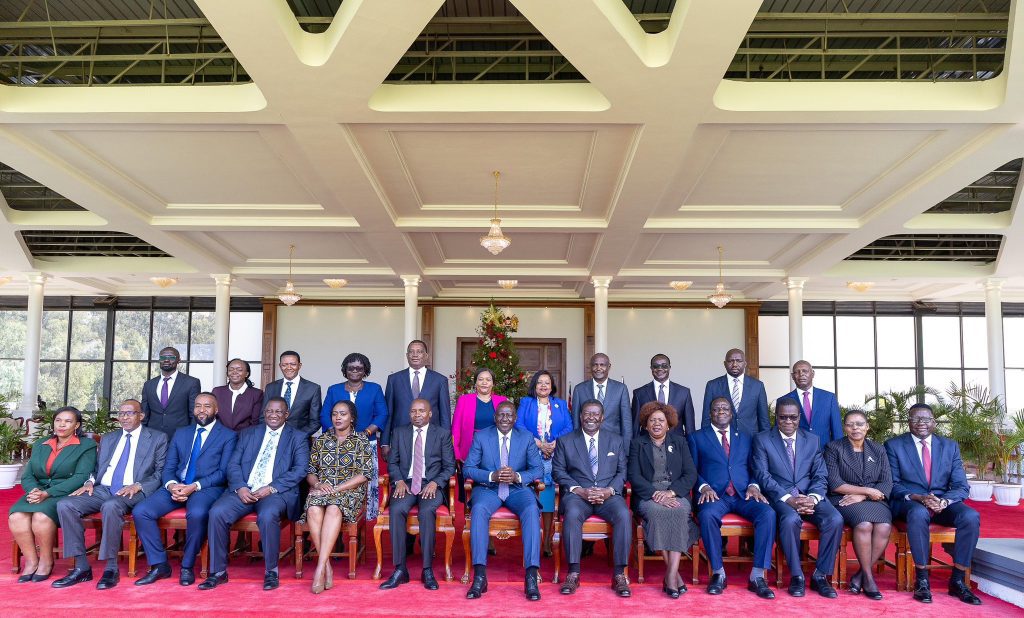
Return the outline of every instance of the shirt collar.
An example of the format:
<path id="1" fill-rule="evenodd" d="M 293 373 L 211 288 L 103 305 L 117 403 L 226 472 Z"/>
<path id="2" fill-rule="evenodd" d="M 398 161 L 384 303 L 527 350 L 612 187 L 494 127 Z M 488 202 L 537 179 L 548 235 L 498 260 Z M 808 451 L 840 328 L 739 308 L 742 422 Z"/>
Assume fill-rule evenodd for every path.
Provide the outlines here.
<path id="1" fill-rule="evenodd" d="M 932 439 L 933 435 L 929 435 L 928 437 L 922 439 L 915 436 L 914 437 L 915 442 L 919 449 L 920 447 L 920 443 L 922 440 L 931 448 Z"/>
<path id="2" fill-rule="evenodd" d="M 592 439 L 596 439 L 599 445 L 599 440 L 600 430 L 599 430 L 591 436 L 583 432 L 583 436 L 586 444 L 589 449 L 589 444 Z"/>
<path id="3" fill-rule="evenodd" d="M 77 435 L 72 435 L 62 448 L 73 445 L 78 445 L 81 443 Z M 55 436 L 47 441 L 43 444 L 49 445 L 53 451 L 57 451 L 58 449 L 57 445 L 58 441 L 57 437 Z"/>
<path id="4" fill-rule="evenodd" d="M 290 380 L 286 378 L 283 379 L 283 383 L 286 385 L 290 382 L 295 386 L 297 386 L 301 379 L 301 376 L 297 374 L 294 379 Z"/>
<path id="5" fill-rule="evenodd" d="M 740 385 L 743 385 L 744 383 L 745 374 L 743 373 L 735 377 L 734 377 L 727 373 L 726 376 L 727 381 L 731 388 L 733 381 L 738 379 Z"/>
<path id="6" fill-rule="evenodd" d="M 169 375 L 165 375 L 161 372 L 160 376 L 159 376 L 161 380 L 168 378 L 170 379 L 170 382 L 174 382 L 178 374 L 179 373 L 177 369 Z"/>
<path id="7" fill-rule="evenodd" d="M 141 433 L 142 425 L 140 425 L 130 432 L 124 432 L 122 429 L 122 437 L 125 433 L 129 433 L 136 442 L 139 437 Z"/>
<path id="8" fill-rule="evenodd" d="M 507 434 L 503 434 L 496 426 L 496 430 L 498 434 L 499 440 L 503 439 L 501 438 L 508 437 L 510 440 L 513 433 L 514 429 L 510 430 Z"/>
<path id="9" fill-rule="evenodd" d="M 798 387 L 796 388 L 797 393 L 801 395 L 806 392 L 809 396 L 813 397 L 813 386 L 812 386 L 805 390 Z"/>
<path id="10" fill-rule="evenodd" d="M 247 390 L 248 386 L 247 382 L 242 382 L 241 386 L 238 390 L 233 389 L 228 385 L 229 390 L 232 395 L 235 396 L 243 394 Z"/>
<path id="11" fill-rule="evenodd" d="M 204 426 L 199 426 L 197 422 L 197 432 L 199 428 L 203 428 L 208 436 L 209 434 L 217 423 L 216 416 L 215 416 L 213 421 L 211 421 L 208 425 Z"/>
<path id="12" fill-rule="evenodd" d="M 794 433 L 791 437 L 787 437 L 779 429 L 778 432 L 783 441 L 790 439 L 794 439 L 794 444 L 799 432 Z"/>
<path id="13" fill-rule="evenodd" d="M 663 385 L 666 387 L 666 391 L 669 388 L 670 380 L 666 380 L 665 382 L 660 382 L 656 380 L 651 381 L 655 385 L 655 389 L 656 391 L 658 386 Z"/>
<path id="14" fill-rule="evenodd" d="M 594 385 L 595 389 L 599 386 L 603 386 L 607 388 L 608 383 L 610 379 L 606 377 L 604 381 L 600 382 L 596 380 L 593 380 Z"/>

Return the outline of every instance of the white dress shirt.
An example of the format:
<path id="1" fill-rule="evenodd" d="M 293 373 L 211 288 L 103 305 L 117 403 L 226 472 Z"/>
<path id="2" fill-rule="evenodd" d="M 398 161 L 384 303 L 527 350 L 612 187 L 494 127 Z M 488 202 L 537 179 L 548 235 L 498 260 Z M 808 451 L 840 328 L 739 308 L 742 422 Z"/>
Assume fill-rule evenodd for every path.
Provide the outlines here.
<path id="1" fill-rule="evenodd" d="M 128 486 L 134 484 L 134 465 L 138 442 L 141 432 L 142 427 L 141 425 L 131 432 L 122 432 L 118 443 L 113 452 L 112 456 L 104 473 L 101 475 L 100 484 L 110 487 L 114 470 L 121 457 L 126 445 L 125 435 L 127 433 L 131 435 L 130 449 L 127 464 L 124 475 L 123 482 L 124 486 Z"/>
<path id="2" fill-rule="evenodd" d="M 200 451 L 205 445 L 205 443 L 217 422 L 214 416 L 214 420 L 204 427 L 201 428 L 204 429 L 200 439 Z M 196 429 L 193 433 L 189 448 L 189 458 L 191 454 L 191 445 L 194 444 L 196 434 L 200 428 L 197 423 Z M 186 463 L 182 473 L 182 480 L 187 475 L 188 459 L 186 459 Z M 172 485 L 179 483 L 177 480 L 170 480 L 164 487 L 168 488 Z M 198 490 L 202 489 L 201 484 L 197 481 L 193 481 L 197 489 Z"/>
<path id="3" fill-rule="evenodd" d="M 593 395 L 595 399 L 600 399 L 599 394 L 599 387 L 603 387 L 603 395 L 606 399 L 608 395 L 608 389 L 609 381 L 607 376 L 604 382 L 599 382 L 593 379 Z"/>
<path id="4" fill-rule="evenodd" d="M 420 387 L 421 392 L 424 386 L 425 379 L 427 372 L 427 368 L 424 366 L 417 370 L 410 367 L 408 370 L 408 378 L 410 386 L 410 390 L 412 391 L 415 372 L 418 372 Z"/>
<path id="5" fill-rule="evenodd" d="M 659 401 L 659 390 L 661 385 L 663 384 L 665 388 L 664 388 L 666 404 L 670 401 L 671 397 L 671 393 L 670 380 L 666 380 L 664 383 L 656 381 L 658 380 L 653 380 L 652 382 L 654 390 L 655 401 Z"/>
<path id="6" fill-rule="evenodd" d="M 281 387 L 281 397 L 284 398 L 287 391 L 288 384 L 291 383 L 292 387 L 291 394 L 291 400 L 285 399 L 289 409 L 290 410 L 297 394 L 302 376 L 297 375 L 293 380 L 283 379 Z"/>
<path id="7" fill-rule="evenodd" d="M 734 377 L 726 373 L 726 378 L 729 395 L 728 396 L 731 402 L 733 385 L 735 380 L 738 380 L 739 394 L 740 403 L 742 401 L 745 373 L 742 373 L 738 376 Z M 735 409 L 734 413 L 738 411 Z"/>
<path id="8" fill-rule="evenodd" d="M 162 372 L 159 376 L 159 379 L 156 388 L 156 393 L 158 402 L 161 395 L 163 387 L 163 381 L 166 377 L 170 379 L 167 381 L 168 393 L 168 400 L 170 397 L 174 386 L 179 373 L 176 369 L 170 376 L 165 376 Z"/>
<path id="9" fill-rule="evenodd" d="M 413 462 L 415 458 L 415 452 L 416 436 L 417 430 L 421 432 L 422 447 L 421 452 L 425 454 L 423 458 L 424 464 L 424 474 L 426 470 L 426 463 L 425 452 L 428 429 L 430 425 L 428 422 L 424 427 L 418 428 L 412 425 L 411 449 L 410 447 L 411 460 L 407 476 L 410 480 L 416 480 L 412 477 L 413 471 Z"/>
<path id="10" fill-rule="evenodd" d="M 273 472 L 276 459 L 276 453 L 280 444 L 280 439 L 284 429 L 284 425 L 276 430 L 270 430 L 269 427 L 265 430 L 263 440 L 259 449 L 247 482 L 250 490 L 255 491 L 270 484 L 273 480 Z M 271 452 L 266 468 L 261 478 L 258 474 L 258 465 L 263 455 L 264 450 L 272 438 L 276 438 L 275 448 Z"/>
<path id="11" fill-rule="evenodd" d="M 237 390 L 233 389 L 228 385 L 229 390 L 231 394 L 231 412 L 234 412 L 234 408 L 237 398 L 242 394 L 248 389 L 248 385 L 246 382 L 242 382 L 241 387 Z"/>
<path id="12" fill-rule="evenodd" d="M 590 466 L 589 457 L 589 451 L 591 440 L 592 438 L 595 442 L 595 447 L 599 463 L 601 455 L 599 451 L 600 447 L 600 443 L 599 439 L 600 429 L 592 436 L 588 435 L 583 431 L 584 449 L 588 456 L 588 460 L 587 465 Z M 582 486 L 575 485 L 570 487 L 570 492 L 574 492 L 575 489 Z M 595 397 L 596 395 L 596 388 L 595 390 Z"/>
<path id="13" fill-rule="evenodd" d="M 496 428 L 496 432 L 498 437 L 499 459 L 499 466 L 500 464 L 500 454 L 502 446 L 502 441 L 505 437 L 508 439 L 509 457 L 511 460 L 511 439 L 513 432 L 511 431 L 507 434 L 503 434 L 500 430 Z M 490 476 L 491 482 L 497 482 L 496 477 L 496 471 L 493 471 Z M 521 484 L 521 474 L 516 471 L 516 482 Z"/>

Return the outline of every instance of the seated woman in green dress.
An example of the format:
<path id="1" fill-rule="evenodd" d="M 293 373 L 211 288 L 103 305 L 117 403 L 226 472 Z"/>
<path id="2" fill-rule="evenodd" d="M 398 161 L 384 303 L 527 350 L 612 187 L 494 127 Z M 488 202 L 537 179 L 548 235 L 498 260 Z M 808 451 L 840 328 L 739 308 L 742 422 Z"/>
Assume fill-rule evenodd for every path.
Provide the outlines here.
<path id="1" fill-rule="evenodd" d="M 58 409 L 54 418 L 52 434 L 34 442 L 31 457 L 22 476 L 22 487 L 27 493 L 10 508 L 9 528 L 25 559 L 25 565 L 17 582 L 42 582 L 49 578 L 53 567 L 53 549 L 56 543 L 58 526 L 57 501 L 82 486 L 92 473 L 95 466 L 97 445 L 93 440 L 83 437 L 81 432 L 82 414 L 76 408 L 69 406 Z"/>

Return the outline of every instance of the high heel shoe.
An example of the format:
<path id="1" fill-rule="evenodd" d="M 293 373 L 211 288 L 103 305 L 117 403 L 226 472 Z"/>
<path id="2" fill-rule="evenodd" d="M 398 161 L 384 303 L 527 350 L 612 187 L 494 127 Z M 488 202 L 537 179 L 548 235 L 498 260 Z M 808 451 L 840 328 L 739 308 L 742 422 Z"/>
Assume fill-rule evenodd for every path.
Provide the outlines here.
<path id="1" fill-rule="evenodd" d="M 26 583 L 31 582 L 35 574 L 35 568 L 30 572 L 26 571 L 21 575 L 17 578 L 17 583 Z"/>
<path id="2" fill-rule="evenodd" d="M 325 585 L 325 589 L 329 590 L 329 589 L 333 588 L 333 567 L 328 562 L 326 573 Z"/>
<path id="3" fill-rule="evenodd" d="M 325 589 L 324 574 L 318 566 L 314 573 L 313 581 L 312 585 L 311 590 L 313 594 L 321 594 Z"/>
<path id="4" fill-rule="evenodd" d="M 670 598 L 674 599 L 678 599 L 680 595 L 679 590 L 674 588 L 670 588 L 667 583 L 663 581 L 663 590 Z"/>
<path id="5" fill-rule="evenodd" d="M 53 568 L 52 565 L 48 572 L 44 574 L 39 572 L 38 568 L 31 576 L 31 580 L 33 583 L 37 583 L 45 581 L 49 579 L 52 572 Z"/>
<path id="6" fill-rule="evenodd" d="M 861 575 L 863 575 L 859 572 L 851 576 L 848 588 L 848 593 L 855 595 L 862 593 L 862 586 L 861 584 L 862 580 Z"/>

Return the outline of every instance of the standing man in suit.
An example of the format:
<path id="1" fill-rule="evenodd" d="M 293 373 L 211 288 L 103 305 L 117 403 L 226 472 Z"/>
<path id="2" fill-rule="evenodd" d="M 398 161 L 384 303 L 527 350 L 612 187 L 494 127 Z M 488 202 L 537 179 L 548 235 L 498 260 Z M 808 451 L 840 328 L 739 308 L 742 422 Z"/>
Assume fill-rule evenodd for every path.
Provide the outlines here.
<path id="1" fill-rule="evenodd" d="M 717 397 L 710 404 L 710 420 L 688 438 L 689 447 L 698 475 L 697 493 L 698 501 L 697 519 L 701 529 L 701 534 L 713 572 L 706 592 L 713 595 L 722 594 L 727 584 L 723 560 L 721 529 L 722 519 L 727 513 L 734 513 L 754 523 L 753 567 L 749 576 L 748 589 L 764 599 L 775 599 L 774 592 L 768 587 L 764 574 L 771 565 L 776 518 L 775 513 L 753 479 L 749 465 L 752 437 L 739 430 L 733 422 L 732 402 L 727 397 Z"/>
<path id="2" fill-rule="evenodd" d="M 143 425 L 164 432 L 170 442 L 178 428 L 189 426 L 193 421 L 191 413 L 194 407 L 195 400 L 201 390 L 200 380 L 176 370 L 180 360 L 180 353 L 174 347 L 166 347 L 159 352 L 160 375 L 147 381 L 143 386 L 141 398 L 141 405 L 144 416 Z"/>
<path id="3" fill-rule="evenodd" d="M 733 427 L 750 436 L 770 428 L 766 393 L 764 385 L 761 381 L 745 374 L 747 364 L 743 350 L 734 348 L 727 352 L 724 362 L 726 374 L 708 381 L 704 393 L 702 420 L 702 428 L 711 424 L 711 403 L 718 398 L 725 398 L 733 404 Z"/>
<path id="4" fill-rule="evenodd" d="M 651 358 L 651 369 L 653 381 L 633 390 L 632 411 L 634 421 L 633 436 L 639 435 L 643 430 L 639 425 L 639 412 L 643 405 L 651 401 L 657 401 L 668 404 L 675 408 L 679 417 L 679 422 L 673 430 L 685 435 L 689 435 L 695 431 L 695 422 L 694 409 L 690 389 L 674 382 L 669 381 L 671 362 L 665 354 L 658 354 Z"/>
<path id="5" fill-rule="evenodd" d="M 543 477 L 543 461 L 532 434 L 526 430 L 515 428 L 517 412 L 513 402 L 505 401 L 499 404 L 494 416 L 496 430 L 487 429 L 476 432 L 463 469 L 465 477 L 477 483 L 471 494 L 471 552 L 474 569 L 474 577 L 467 595 L 467 599 L 479 599 L 487 589 L 486 569 L 489 537 L 488 531 L 490 518 L 502 505 L 518 516 L 522 532 L 524 563 L 526 568 L 525 593 L 528 600 L 539 600 L 540 521 L 540 509 L 536 494 L 529 485 Z"/>
<path id="6" fill-rule="evenodd" d="M 115 587 L 119 581 L 118 552 L 122 536 L 123 518 L 135 506 L 158 489 L 167 451 L 167 438 L 165 433 L 141 426 L 143 418 L 140 401 L 129 399 L 120 404 L 118 418 L 121 429 L 106 433 L 100 440 L 96 471 L 83 486 L 58 502 L 57 511 L 64 538 L 64 557 L 74 557 L 75 567 L 66 577 L 56 580 L 52 585 L 57 588 L 66 587 L 93 578 L 86 554 L 85 534 L 81 518 L 100 511 L 102 520 L 102 536 L 98 558 L 107 562 L 97 588 L 101 590 Z"/>
<path id="7" fill-rule="evenodd" d="M 602 404 L 604 420 L 601 429 L 610 431 L 620 436 L 628 450 L 633 430 L 633 416 L 630 407 L 629 395 L 626 386 L 622 383 L 609 378 L 611 363 L 609 357 L 603 353 L 598 353 L 591 356 L 590 365 L 592 379 L 579 383 L 574 387 L 571 399 L 571 412 L 574 429 L 581 429 L 581 412 L 583 401 L 596 400 Z"/>
<path id="8" fill-rule="evenodd" d="M 194 567 L 196 558 L 206 539 L 208 514 L 211 506 L 224 490 L 226 482 L 226 468 L 236 443 L 237 435 L 217 421 L 217 401 L 212 393 L 204 392 L 197 395 L 193 411 L 194 423 L 177 431 L 168 448 L 161 479 L 163 486 L 133 509 L 134 524 L 146 554 L 149 570 L 146 575 L 135 582 L 136 586 L 148 585 L 171 575 L 162 535 L 157 523 L 159 518 L 174 510 L 185 506 L 187 521 L 179 583 L 185 587 L 195 582 Z"/>
<path id="9" fill-rule="evenodd" d="M 579 585 L 582 544 L 582 527 L 588 517 L 596 515 L 613 526 L 614 570 L 612 588 L 619 597 L 630 597 L 631 593 L 625 570 L 628 565 L 632 538 L 632 517 L 622 493 L 626 475 L 626 446 L 619 434 L 605 428 L 603 406 L 597 399 L 591 399 L 582 403 L 579 419 L 580 427 L 558 441 L 552 461 L 552 475 L 562 495 L 560 507 L 563 518 L 563 537 L 568 566 L 568 573 L 560 590 L 561 594 L 574 594 Z"/>
<path id="10" fill-rule="evenodd" d="M 288 409 L 287 424 L 301 432 L 308 438 L 320 430 L 320 418 L 322 399 L 320 385 L 300 377 L 299 372 L 302 365 L 299 353 L 289 350 L 282 353 L 279 358 L 279 365 L 283 378 L 270 383 L 264 391 L 263 406 L 264 411 L 272 398 L 283 398 Z M 261 412 L 260 423 L 266 422 Z"/>
<path id="11" fill-rule="evenodd" d="M 909 413 L 909 432 L 888 440 L 885 444 L 892 474 L 893 487 L 891 501 L 893 515 L 906 521 L 906 530 L 916 571 L 914 599 L 926 603 L 932 603 L 928 570 L 931 548 L 929 526 L 933 523 L 956 528 L 952 554 L 954 565 L 947 592 L 965 603 L 978 605 L 982 602 L 971 590 L 965 579 L 965 571 L 971 564 L 973 553 L 980 535 L 980 518 L 978 512 L 962 502 L 970 493 L 957 442 L 934 434 L 936 425 L 932 408 L 925 403 L 911 405 Z"/>
<path id="12" fill-rule="evenodd" d="M 428 400 L 418 398 L 412 401 L 409 413 L 411 424 L 399 427 L 393 432 L 394 446 L 389 455 L 388 466 L 392 495 L 389 520 L 394 572 L 379 588 L 392 589 L 403 583 L 409 582 L 409 573 L 406 564 L 406 522 L 412 507 L 418 506 L 420 540 L 423 558 L 421 581 L 427 590 L 438 590 L 438 584 L 432 570 L 432 561 L 435 538 L 435 518 L 438 507 L 444 503 L 450 479 L 455 471 L 455 459 L 452 435 L 447 429 L 430 425 L 432 411 Z"/>
<path id="13" fill-rule="evenodd" d="M 300 517 L 299 484 L 305 477 L 309 461 L 309 440 L 307 435 L 297 428 L 286 424 L 289 414 L 286 401 L 278 396 L 270 399 L 263 411 L 264 424 L 243 430 L 227 468 L 228 490 L 210 508 L 209 527 L 209 577 L 197 587 L 201 590 L 210 590 L 228 581 L 227 566 L 231 526 L 246 514 L 255 512 L 264 555 L 265 569 L 263 590 L 272 590 L 279 586 L 278 566 L 282 519 L 296 520 Z"/>
<path id="14" fill-rule="evenodd" d="M 805 581 L 800 560 L 800 529 L 805 519 L 815 525 L 819 532 L 819 549 L 810 587 L 825 598 L 836 598 L 837 594 L 829 581 L 833 572 L 843 528 L 843 518 L 831 503 L 824 499 L 827 489 L 827 472 L 817 439 L 814 433 L 798 428 L 802 416 L 800 404 L 794 399 L 784 397 L 779 400 L 776 409 L 777 428 L 759 434 L 753 439 L 751 461 L 755 479 L 775 510 L 778 517 L 778 541 L 782 546 L 791 575 L 788 591 L 791 596 L 802 597 L 805 593 Z"/>
<path id="15" fill-rule="evenodd" d="M 801 405 L 800 429 L 811 432 L 819 437 L 821 449 L 830 442 L 844 437 L 842 422 L 837 399 L 834 393 L 813 386 L 814 370 L 809 361 L 799 360 L 793 366 L 791 376 L 797 388 L 779 399 L 776 405 L 776 411 L 783 398 L 795 399 Z"/>
<path id="16" fill-rule="evenodd" d="M 450 396 L 448 379 L 442 374 L 426 368 L 429 358 L 429 354 L 426 344 L 420 340 L 414 340 L 407 345 L 408 369 L 391 374 L 387 378 L 385 393 L 385 400 L 389 415 L 382 432 L 381 441 L 381 450 L 385 457 L 389 456 L 391 434 L 398 427 L 410 424 L 409 412 L 413 399 L 420 398 L 426 399 L 434 412 L 430 422 L 451 432 Z"/>

